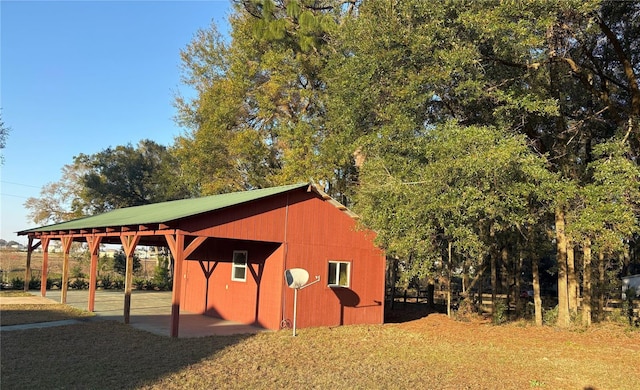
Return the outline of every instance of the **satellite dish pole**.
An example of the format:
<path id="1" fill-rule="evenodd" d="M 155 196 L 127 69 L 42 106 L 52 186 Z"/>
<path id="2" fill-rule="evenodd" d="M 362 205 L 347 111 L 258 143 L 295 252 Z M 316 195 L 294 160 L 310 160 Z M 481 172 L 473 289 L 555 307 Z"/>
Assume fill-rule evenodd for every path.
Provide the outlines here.
<path id="1" fill-rule="evenodd" d="M 285 280 L 290 288 L 294 288 L 294 300 L 293 323 L 293 336 L 296 336 L 297 314 L 297 300 L 298 290 L 300 290 L 316 283 L 320 281 L 320 276 L 316 275 L 315 279 L 313 282 L 306 284 L 309 278 L 309 274 L 305 269 L 299 268 L 294 268 L 285 271 Z"/>

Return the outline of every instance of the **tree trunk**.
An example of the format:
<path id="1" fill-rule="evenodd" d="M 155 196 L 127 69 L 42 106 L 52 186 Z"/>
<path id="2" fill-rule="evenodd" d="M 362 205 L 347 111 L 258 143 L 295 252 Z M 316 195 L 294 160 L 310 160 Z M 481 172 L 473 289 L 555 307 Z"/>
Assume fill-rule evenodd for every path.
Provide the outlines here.
<path id="1" fill-rule="evenodd" d="M 484 282 L 484 278 L 481 274 L 478 280 L 478 297 L 477 304 L 478 310 L 481 314 L 483 311 L 483 296 L 484 290 L 483 292 Z M 486 267 L 486 266 L 481 270 L 484 271 Z"/>
<path id="2" fill-rule="evenodd" d="M 497 257 L 495 251 L 492 251 L 490 256 L 491 276 L 491 290 L 492 288 L 491 298 L 492 314 L 496 312 L 496 307 L 497 301 L 496 303 L 497 281 Z"/>
<path id="3" fill-rule="evenodd" d="M 508 314 L 510 313 L 511 289 L 510 280 L 511 280 L 510 276 L 511 272 L 509 272 L 508 261 L 508 250 L 505 245 L 501 251 L 501 270 L 503 270 L 501 273 L 501 280 L 503 283 L 504 291 L 506 291 L 506 302 L 505 302 Z"/>
<path id="4" fill-rule="evenodd" d="M 470 282 L 469 273 L 469 266 L 468 261 L 465 260 L 463 263 L 462 287 L 462 293 L 465 297 L 467 294 L 467 290 L 469 287 L 469 280 Z"/>
<path id="5" fill-rule="evenodd" d="M 532 254 L 532 261 L 533 284 L 535 315 L 535 322 L 537 326 L 542 326 L 542 306 L 540 292 L 540 280 L 538 262 L 538 258 Z"/>
<path id="6" fill-rule="evenodd" d="M 515 289 L 514 300 L 515 298 L 516 315 L 521 318 L 523 314 L 523 306 L 526 301 L 521 299 L 521 292 L 522 288 L 521 283 L 521 278 L 520 276 L 522 272 L 523 254 L 520 249 L 518 258 L 515 262 L 514 279 Z"/>
<path id="7" fill-rule="evenodd" d="M 572 241 L 568 239 L 567 244 L 567 270 L 568 292 L 568 301 L 570 314 L 575 318 L 577 314 L 578 306 L 578 280 L 576 276 L 574 251 L 574 247 Z"/>
<path id="8" fill-rule="evenodd" d="M 391 280 L 390 285 L 391 283 L 390 309 L 394 308 L 397 277 L 398 260 L 395 256 L 391 261 Z"/>
<path id="9" fill-rule="evenodd" d="M 592 256 L 591 249 L 591 241 L 588 237 L 583 244 L 583 290 L 582 309 L 582 313 L 583 323 L 587 326 L 591 326 L 591 297 L 592 293 L 591 288 L 591 260 Z"/>
<path id="10" fill-rule="evenodd" d="M 603 322 L 604 318 L 604 309 L 605 275 L 605 263 L 604 254 L 601 250 L 598 255 L 598 287 L 597 291 L 598 297 L 598 320 Z"/>
<path id="11" fill-rule="evenodd" d="M 428 307 L 431 309 L 435 308 L 434 307 L 434 303 L 435 285 L 433 280 L 429 280 L 427 287 L 427 299 Z"/>
<path id="12" fill-rule="evenodd" d="M 558 286 L 558 312 L 557 325 L 560 327 L 568 327 L 570 323 L 568 295 L 567 268 L 567 242 L 565 232 L 565 217 L 564 210 L 557 206 L 555 213 L 555 224 L 556 230 L 557 252 Z"/>
<path id="13" fill-rule="evenodd" d="M 447 275 L 448 275 L 447 280 L 447 314 L 450 318 L 451 316 L 451 284 L 452 268 L 452 245 L 450 241 L 448 244 L 448 254 Z"/>

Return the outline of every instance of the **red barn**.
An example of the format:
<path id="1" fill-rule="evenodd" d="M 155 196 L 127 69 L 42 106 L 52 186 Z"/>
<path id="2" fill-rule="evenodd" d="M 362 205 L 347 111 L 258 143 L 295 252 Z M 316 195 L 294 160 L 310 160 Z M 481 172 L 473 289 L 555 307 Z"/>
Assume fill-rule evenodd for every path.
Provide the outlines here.
<path id="1" fill-rule="evenodd" d="M 31 250 L 41 244 L 46 247 L 50 239 L 61 239 L 67 254 L 71 241 L 87 241 L 92 253 L 90 311 L 95 287 L 95 265 L 99 243 L 122 243 L 130 259 L 136 245 L 154 245 L 169 246 L 175 260 L 172 320 L 172 335 L 177 337 L 180 309 L 274 329 L 293 319 L 293 290 L 288 287 L 284 279 L 285 269 L 304 268 L 311 274 L 310 283 L 319 277 L 320 281 L 298 293 L 297 327 L 304 327 L 355 324 L 378 324 L 383 322 L 385 261 L 384 253 L 373 244 L 375 233 L 357 228 L 354 214 L 311 183 L 292 185 L 126 208 L 95 216 L 24 231 L 17 234 L 29 236 Z M 132 275 L 129 271 L 126 278 L 125 297 L 125 323 L 128 317 Z M 33 239 L 40 239 L 40 243 L 33 245 Z"/>

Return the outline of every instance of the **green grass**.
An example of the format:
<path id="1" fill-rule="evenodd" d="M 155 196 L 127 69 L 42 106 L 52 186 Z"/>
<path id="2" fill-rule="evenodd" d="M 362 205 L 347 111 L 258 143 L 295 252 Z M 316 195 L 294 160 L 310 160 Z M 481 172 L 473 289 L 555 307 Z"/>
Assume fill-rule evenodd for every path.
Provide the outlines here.
<path id="1" fill-rule="evenodd" d="M 421 388 L 480 389 L 494 388 L 517 389 L 531 388 L 568 389 L 597 388 L 640 389 L 640 331 L 630 332 L 621 327 L 605 326 L 578 333 L 546 327 L 496 326 L 480 323 L 457 323 L 437 314 L 406 324 L 371 325 L 300 329 L 296 338 L 288 331 L 264 333 L 255 335 L 177 339 L 154 335 L 116 322 L 97 321 L 62 327 L 23 331 L 2 332 L 1 350 L 2 389 L 47 388 L 77 388 L 106 389 L 125 388 L 160 389 L 263 388 L 267 389 L 332 388 L 387 389 Z"/>

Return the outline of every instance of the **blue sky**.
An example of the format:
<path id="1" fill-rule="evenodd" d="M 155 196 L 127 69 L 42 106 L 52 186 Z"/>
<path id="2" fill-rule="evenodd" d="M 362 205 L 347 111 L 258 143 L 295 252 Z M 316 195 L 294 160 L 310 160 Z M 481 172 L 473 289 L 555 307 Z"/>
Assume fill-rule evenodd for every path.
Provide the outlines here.
<path id="1" fill-rule="evenodd" d="M 0 192 L 1 238 L 26 243 L 26 238 L 15 235 L 16 231 L 34 227 L 23 204 L 28 197 L 37 197 L 43 185 L 60 180 L 62 167 L 80 153 L 93 154 L 111 146 L 135 144 L 142 139 L 151 139 L 163 145 L 172 144 L 174 137 L 184 132 L 174 122 L 175 109 L 172 105 L 176 92 L 189 97 L 191 91 L 180 84 L 180 52 L 192 39 L 197 30 L 208 28 L 213 21 L 224 35 L 228 30 L 227 18 L 231 10 L 230 0 L 191 1 L 12 1 L 0 0 L 0 104 L 3 122 L 12 129 L 3 152 L 5 159 L 0 176 Z"/>

